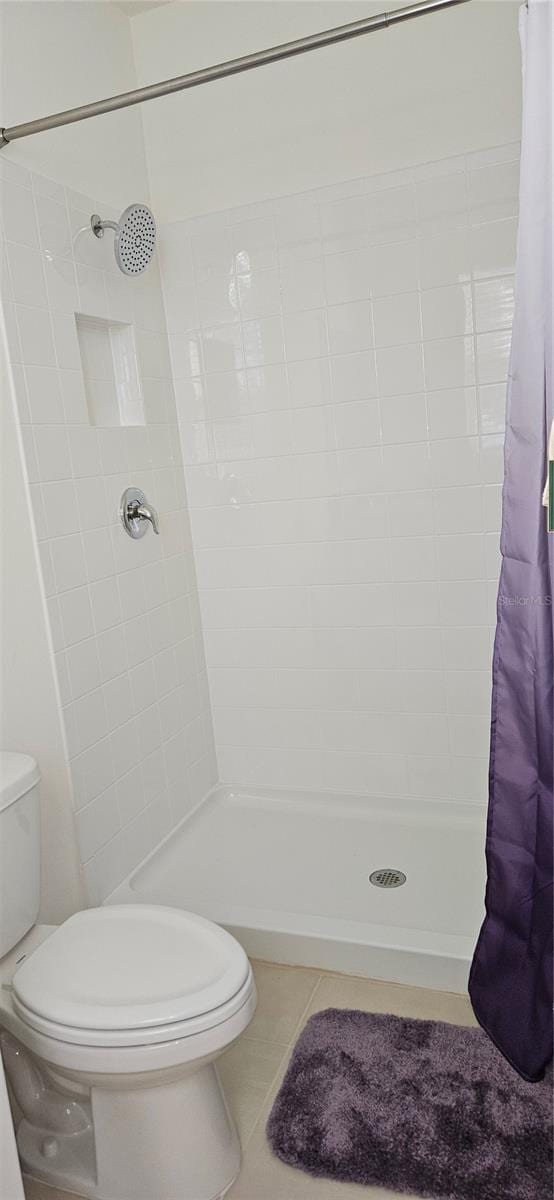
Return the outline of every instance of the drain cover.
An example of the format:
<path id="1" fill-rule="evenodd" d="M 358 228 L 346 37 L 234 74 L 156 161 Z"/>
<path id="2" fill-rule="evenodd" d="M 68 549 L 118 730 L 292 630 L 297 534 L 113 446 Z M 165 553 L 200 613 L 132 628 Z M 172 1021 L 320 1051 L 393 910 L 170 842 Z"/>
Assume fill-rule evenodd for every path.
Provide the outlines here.
<path id="1" fill-rule="evenodd" d="M 406 875 L 401 871 L 389 868 L 382 868 L 370 873 L 369 880 L 372 885 L 383 888 L 396 888 L 402 886 L 406 881 Z"/>

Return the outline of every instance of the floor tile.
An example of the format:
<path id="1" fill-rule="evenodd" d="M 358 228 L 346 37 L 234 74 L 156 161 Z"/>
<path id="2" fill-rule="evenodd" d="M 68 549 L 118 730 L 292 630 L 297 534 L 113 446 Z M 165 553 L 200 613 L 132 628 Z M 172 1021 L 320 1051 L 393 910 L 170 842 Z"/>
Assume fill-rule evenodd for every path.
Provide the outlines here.
<path id="1" fill-rule="evenodd" d="M 344 976 L 324 975 L 318 984 L 305 1015 L 306 1021 L 313 1013 L 329 1007 L 360 1009 L 369 1012 L 388 1012 L 401 1016 L 437 1020 L 472 1026 L 477 1024 L 467 996 Z"/>
<path id="2" fill-rule="evenodd" d="M 320 1178 L 315 1178 L 300 1170 L 287 1166 L 273 1155 L 265 1134 L 266 1123 L 286 1067 L 285 1063 L 263 1107 L 260 1117 L 244 1153 L 242 1169 L 237 1181 L 225 1200 L 356 1200 L 398 1200 L 398 1194 L 377 1188 L 361 1188 L 359 1184 L 348 1184 Z"/>
<path id="3" fill-rule="evenodd" d="M 52 1188 L 40 1182 L 25 1176 L 24 1179 L 24 1188 L 26 1200 L 83 1200 L 79 1197 L 72 1193 Z"/>
<path id="4" fill-rule="evenodd" d="M 281 1065 L 289 1057 L 290 1048 L 274 1043 L 242 1038 L 233 1045 L 222 1057 L 217 1064 L 222 1084 L 237 1126 L 242 1145 L 245 1145 L 253 1129 L 265 1099 Z"/>
<path id="5" fill-rule="evenodd" d="M 370 1200 L 398 1200 L 398 1194 L 379 1188 L 362 1188 L 357 1184 L 349 1184 L 314 1178 L 299 1170 L 287 1166 L 274 1157 L 268 1145 L 265 1128 L 273 1102 L 281 1084 L 290 1056 L 289 1050 L 269 1091 L 245 1151 L 241 1173 L 229 1195 L 229 1200 L 351 1200 L 366 1198 Z M 403 1016 L 449 1021 L 467 1025 L 476 1023 L 466 996 L 344 976 L 323 974 L 303 1015 L 302 1024 L 314 1013 L 328 1007 L 346 1007 L 378 1012 L 390 1012 Z"/>
<path id="6" fill-rule="evenodd" d="M 262 963 L 253 963 L 258 995 L 258 1007 L 253 1020 L 247 1031 L 247 1037 L 289 1045 L 320 978 L 319 972 L 301 968 L 287 967 Z"/>

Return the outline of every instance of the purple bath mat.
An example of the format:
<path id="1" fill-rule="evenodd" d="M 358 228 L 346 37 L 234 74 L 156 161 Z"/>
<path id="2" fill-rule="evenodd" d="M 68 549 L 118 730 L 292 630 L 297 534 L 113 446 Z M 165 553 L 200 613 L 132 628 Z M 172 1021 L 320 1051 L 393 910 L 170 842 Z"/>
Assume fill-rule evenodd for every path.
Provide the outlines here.
<path id="1" fill-rule="evenodd" d="M 268 1122 L 267 1133 L 273 1152 L 284 1162 L 316 1176 L 380 1187 L 439 1200 L 552 1200 L 552 1076 L 539 1083 L 526 1083 L 516 1074 L 480 1029 L 357 1011 L 329 1009 L 312 1016 L 298 1040 Z"/>

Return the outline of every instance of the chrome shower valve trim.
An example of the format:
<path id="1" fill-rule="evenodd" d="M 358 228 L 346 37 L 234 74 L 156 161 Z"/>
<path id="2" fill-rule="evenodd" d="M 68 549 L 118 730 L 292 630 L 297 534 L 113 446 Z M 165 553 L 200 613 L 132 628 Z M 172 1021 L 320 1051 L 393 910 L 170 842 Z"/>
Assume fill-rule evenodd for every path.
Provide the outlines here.
<path id="1" fill-rule="evenodd" d="M 144 536 L 150 524 L 155 534 L 159 534 L 159 523 L 157 511 L 147 500 L 145 494 L 139 489 L 130 486 L 124 492 L 121 498 L 119 513 L 124 528 L 130 537 L 137 539 Z"/>

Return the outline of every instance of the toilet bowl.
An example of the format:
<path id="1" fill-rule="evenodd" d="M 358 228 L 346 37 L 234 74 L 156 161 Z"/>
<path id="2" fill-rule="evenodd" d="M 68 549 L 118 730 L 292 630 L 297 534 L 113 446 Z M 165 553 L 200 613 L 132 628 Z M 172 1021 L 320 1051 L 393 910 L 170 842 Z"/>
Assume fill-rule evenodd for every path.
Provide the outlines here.
<path id="1" fill-rule="evenodd" d="M 51 1185 L 96 1200 L 219 1200 L 233 1183 L 240 1166 L 240 1144 L 217 1072 L 216 1060 L 245 1030 L 255 1011 L 256 992 L 251 968 L 243 948 L 222 928 L 192 913 L 160 906 L 136 904 L 89 909 L 75 914 L 58 927 L 33 925 L 16 943 L 0 924 L 0 956 L 0 1046 L 9 1087 L 21 1116 L 17 1126 L 17 1145 L 23 1171 Z M 17 826 L 29 836 L 31 806 Z M 0 860 L 5 844 L 0 806 Z M 37 781 L 23 795 L 28 802 Z"/>

